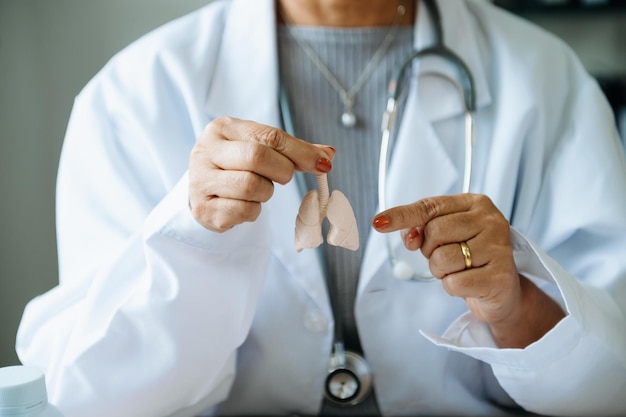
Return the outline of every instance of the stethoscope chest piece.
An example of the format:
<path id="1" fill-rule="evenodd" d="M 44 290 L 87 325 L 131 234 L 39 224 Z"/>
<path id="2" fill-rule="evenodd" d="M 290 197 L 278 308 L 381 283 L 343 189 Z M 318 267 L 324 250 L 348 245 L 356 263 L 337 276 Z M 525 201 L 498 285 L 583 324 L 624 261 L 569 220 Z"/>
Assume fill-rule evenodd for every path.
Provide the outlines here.
<path id="1" fill-rule="evenodd" d="M 330 360 L 329 372 L 326 379 L 326 385 L 325 394 L 327 399 L 336 404 L 346 406 L 355 405 L 363 401 L 370 393 L 372 389 L 372 374 L 369 366 L 363 357 L 351 351 L 344 351 L 333 355 Z"/>

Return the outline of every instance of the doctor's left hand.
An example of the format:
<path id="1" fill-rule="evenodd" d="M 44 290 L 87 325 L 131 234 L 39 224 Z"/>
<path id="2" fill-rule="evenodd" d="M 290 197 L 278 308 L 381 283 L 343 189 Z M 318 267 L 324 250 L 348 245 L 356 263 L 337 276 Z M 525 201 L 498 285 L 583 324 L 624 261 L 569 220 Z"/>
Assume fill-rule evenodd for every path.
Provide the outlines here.
<path id="1" fill-rule="evenodd" d="M 558 322 L 564 315 L 560 307 L 529 280 L 519 275 L 514 261 L 508 221 L 487 196 L 475 194 L 459 194 L 450 196 L 440 196 L 423 199 L 408 205 L 391 208 L 375 216 L 372 223 L 377 231 L 385 233 L 400 231 L 406 248 L 410 250 L 420 250 L 428 260 L 431 273 L 442 281 L 443 287 L 450 295 L 464 298 L 471 312 L 480 320 L 489 325 L 496 342 L 500 347 L 524 347 L 540 338 Z"/>

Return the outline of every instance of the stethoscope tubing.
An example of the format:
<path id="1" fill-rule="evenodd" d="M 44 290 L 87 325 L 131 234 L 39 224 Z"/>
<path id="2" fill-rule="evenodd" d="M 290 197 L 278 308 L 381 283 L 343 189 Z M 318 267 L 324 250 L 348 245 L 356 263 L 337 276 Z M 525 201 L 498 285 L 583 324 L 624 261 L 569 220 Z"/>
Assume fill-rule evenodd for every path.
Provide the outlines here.
<path id="1" fill-rule="evenodd" d="M 470 192 L 472 184 L 474 136 L 474 114 L 476 106 L 475 88 L 473 76 L 469 68 L 459 56 L 444 45 L 441 20 L 438 8 L 434 0 L 424 0 L 434 25 L 435 40 L 432 46 L 415 51 L 405 59 L 388 85 L 388 97 L 381 125 L 381 145 L 379 162 L 378 195 L 379 210 L 384 211 L 388 209 L 387 202 L 387 176 L 391 153 L 391 143 L 394 136 L 398 107 L 398 101 L 403 87 L 402 84 L 406 70 L 417 61 L 427 57 L 437 57 L 442 58 L 453 64 L 459 71 L 461 81 L 460 85 L 445 75 L 440 75 L 445 79 L 449 80 L 458 90 L 463 102 L 465 131 L 464 140 L 465 153 L 464 162 L 464 174 L 462 188 L 463 193 Z M 406 262 L 396 259 L 394 255 L 390 237 L 385 235 L 387 251 L 394 276 L 403 280 L 418 281 L 434 281 L 435 277 L 428 275 L 421 275 L 414 273 L 411 266 Z"/>

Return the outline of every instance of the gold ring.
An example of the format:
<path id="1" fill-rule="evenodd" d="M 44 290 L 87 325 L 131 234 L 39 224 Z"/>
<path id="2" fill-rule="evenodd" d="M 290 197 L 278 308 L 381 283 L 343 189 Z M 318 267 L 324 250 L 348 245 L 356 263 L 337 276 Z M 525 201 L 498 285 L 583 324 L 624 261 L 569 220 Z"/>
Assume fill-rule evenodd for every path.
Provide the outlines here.
<path id="1" fill-rule="evenodd" d="M 472 263 L 471 252 L 469 247 L 466 242 L 459 242 L 462 252 L 464 258 L 465 268 L 465 269 L 469 269 L 472 267 Z"/>

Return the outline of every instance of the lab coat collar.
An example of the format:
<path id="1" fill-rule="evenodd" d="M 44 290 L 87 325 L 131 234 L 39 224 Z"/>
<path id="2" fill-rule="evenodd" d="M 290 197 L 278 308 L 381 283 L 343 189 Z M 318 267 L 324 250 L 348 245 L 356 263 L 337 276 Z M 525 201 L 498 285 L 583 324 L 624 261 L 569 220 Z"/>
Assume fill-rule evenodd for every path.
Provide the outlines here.
<path id="1" fill-rule="evenodd" d="M 278 90 L 278 62 L 274 0 L 234 0 L 227 15 L 221 49 L 207 99 L 207 111 L 210 116 L 228 115 L 256 120 L 263 123 L 277 124 L 280 120 L 275 98 Z M 471 20 L 471 12 L 462 14 L 459 8 L 467 7 L 466 2 L 438 1 L 442 19 L 442 27 L 445 44 L 463 59 L 473 74 L 476 90 L 477 108 L 488 105 L 491 101 L 485 69 L 476 38 L 477 28 Z M 461 101 L 452 96 L 450 100 L 441 100 L 441 96 L 450 96 L 450 86 L 445 82 L 435 82 L 420 91 L 420 97 L 428 119 L 432 122 L 459 114 L 463 111 Z M 417 9 L 415 33 L 415 47 L 421 49 L 433 43 L 433 23 L 424 5 L 421 1 Z M 455 69 L 441 59 L 424 59 L 412 69 L 414 74 L 437 73 L 446 75 L 457 80 Z M 232 93 L 233 86 L 237 86 L 237 94 Z"/>

